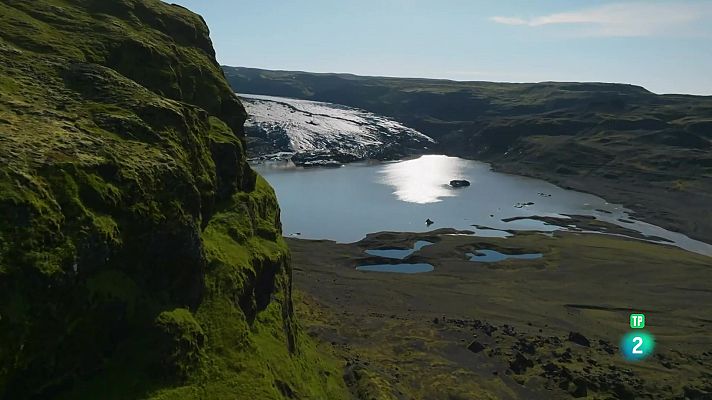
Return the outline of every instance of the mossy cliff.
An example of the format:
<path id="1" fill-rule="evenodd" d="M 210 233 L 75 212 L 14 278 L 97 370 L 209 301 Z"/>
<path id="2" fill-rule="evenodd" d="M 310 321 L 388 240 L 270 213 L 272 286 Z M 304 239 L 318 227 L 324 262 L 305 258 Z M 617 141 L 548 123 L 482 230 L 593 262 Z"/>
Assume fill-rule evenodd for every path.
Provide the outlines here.
<path id="1" fill-rule="evenodd" d="M 313 344 L 300 332 L 293 313 L 288 249 L 281 237 L 278 206 L 272 189 L 246 165 L 242 136 L 245 113 L 216 63 L 207 27 L 201 18 L 182 8 L 153 0 L 2 0 L 0 12 L 0 399 L 61 399 L 208 398 L 212 399 L 339 398 L 345 391 L 335 364 L 317 354 Z"/>

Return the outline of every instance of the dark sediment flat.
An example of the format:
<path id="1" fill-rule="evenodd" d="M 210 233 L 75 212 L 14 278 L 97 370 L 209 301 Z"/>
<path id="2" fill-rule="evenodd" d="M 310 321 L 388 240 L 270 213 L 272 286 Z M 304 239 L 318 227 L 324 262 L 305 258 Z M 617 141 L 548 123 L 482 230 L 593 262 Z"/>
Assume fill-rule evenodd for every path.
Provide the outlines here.
<path id="1" fill-rule="evenodd" d="M 448 230 L 423 234 L 393 233 L 374 234 L 358 244 L 338 244 L 328 241 L 288 240 L 293 255 L 295 287 L 304 299 L 298 310 L 310 333 L 331 346 L 346 363 L 346 378 L 353 391 L 366 398 L 489 399 L 566 399 L 574 397 L 674 399 L 710 391 L 712 364 L 712 323 L 712 258 L 661 245 L 599 234 L 555 233 L 553 237 L 532 233 L 521 233 L 509 238 L 489 238 L 447 235 Z M 368 273 L 354 270 L 359 263 L 381 261 L 363 253 L 367 247 L 410 247 L 417 239 L 435 242 L 406 258 L 405 262 L 433 263 L 435 271 L 419 274 Z M 617 353 L 620 336 L 629 331 L 628 313 L 646 312 L 648 329 L 657 339 L 656 354 L 642 363 L 628 363 Z M 465 254 L 479 249 L 491 249 L 507 253 L 543 253 L 542 259 L 478 263 L 468 261 Z"/>
<path id="2" fill-rule="evenodd" d="M 655 236 L 649 236 L 642 234 L 637 231 L 599 220 L 592 216 L 564 214 L 564 217 L 536 216 L 529 216 L 515 217 L 503 219 L 504 222 L 510 222 L 518 220 L 525 220 L 527 219 L 541 221 L 549 225 L 564 227 L 568 230 L 575 231 L 600 232 L 610 234 L 614 234 L 636 239 L 673 243 L 670 240 Z M 620 221 L 631 223 L 633 221 L 621 220 Z"/>
<path id="3" fill-rule="evenodd" d="M 682 233 L 694 239 L 708 243 L 712 242 L 712 179 L 708 176 L 699 176 L 691 189 L 681 190 L 670 189 L 670 182 L 676 180 L 675 175 L 673 171 L 664 179 L 650 180 L 643 174 L 632 171 L 627 175 L 613 179 L 595 175 L 584 176 L 560 174 L 543 164 L 533 165 L 516 161 L 499 160 L 492 163 L 493 168 L 498 171 L 516 174 L 545 180 L 567 189 L 596 194 L 613 203 L 621 204 L 635 212 L 636 219 L 660 226 L 669 230 Z"/>

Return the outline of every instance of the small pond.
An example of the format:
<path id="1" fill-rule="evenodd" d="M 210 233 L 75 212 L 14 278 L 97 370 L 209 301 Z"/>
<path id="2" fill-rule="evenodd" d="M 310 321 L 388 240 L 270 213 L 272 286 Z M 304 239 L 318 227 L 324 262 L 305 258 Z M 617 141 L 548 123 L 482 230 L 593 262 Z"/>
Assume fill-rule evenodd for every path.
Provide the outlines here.
<path id="1" fill-rule="evenodd" d="M 370 255 L 387 258 L 399 259 L 403 259 L 418 251 L 424 247 L 434 244 L 432 242 L 419 240 L 421 241 L 417 241 L 412 249 L 369 249 L 364 252 Z"/>
<path id="2" fill-rule="evenodd" d="M 516 259 L 529 260 L 542 258 L 543 254 L 539 253 L 513 254 L 507 254 L 503 253 L 493 250 L 488 250 L 484 249 L 482 250 L 478 250 L 474 253 L 467 253 L 466 255 L 470 257 L 469 261 L 482 262 L 495 262 L 502 261 L 508 259 Z"/>

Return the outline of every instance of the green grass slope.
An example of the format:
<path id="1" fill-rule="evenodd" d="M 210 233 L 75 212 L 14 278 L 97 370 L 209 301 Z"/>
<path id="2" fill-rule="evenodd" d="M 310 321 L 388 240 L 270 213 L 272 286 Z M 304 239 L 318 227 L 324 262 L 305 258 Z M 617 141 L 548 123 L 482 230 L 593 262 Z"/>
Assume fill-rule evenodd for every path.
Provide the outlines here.
<path id="1" fill-rule="evenodd" d="M 4 0 L 0 2 L 0 332 L 0 399 L 217 399 L 342 398 L 346 394 L 338 365 L 321 355 L 299 329 L 292 307 L 289 252 L 281 237 L 278 206 L 272 189 L 246 165 L 242 136 L 245 112 L 222 75 L 203 19 L 182 8 L 153 0 Z"/>
<path id="2" fill-rule="evenodd" d="M 546 82 L 525 84 L 375 77 L 223 67 L 228 80 L 237 91 L 332 102 L 361 108 L 391 117 L 438 140 L 441 152 L 492 161 L 497 169 L 539 177 L 562 185 L 603 195 L 609 200 L 626 204 L 651 221 L 700 239 L 712 242 L 712 133 L 712 96 L 657 95 L 637 86 L 619 84 Z"/>

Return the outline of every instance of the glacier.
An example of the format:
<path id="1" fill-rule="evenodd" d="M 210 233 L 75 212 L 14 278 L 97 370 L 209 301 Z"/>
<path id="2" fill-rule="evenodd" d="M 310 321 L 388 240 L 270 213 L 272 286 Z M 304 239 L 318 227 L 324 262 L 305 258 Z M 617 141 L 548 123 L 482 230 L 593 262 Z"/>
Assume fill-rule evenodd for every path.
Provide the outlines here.
<path id="1" fill-rule="evenodd" d="M 339 165 L 343 163 L 368 159 L 389 160 L 398 159 L 411 155 L 425 153 L 435 142 L 432 138 L 389 118 L 359 109 L 337 104 L 271 96 L 248 94 L 238 94 L 249 115 L 245 128 L 250 156 L 253 160 L 268 160 L 289 159 L 300 165 Z"/>

